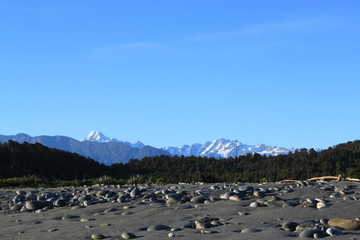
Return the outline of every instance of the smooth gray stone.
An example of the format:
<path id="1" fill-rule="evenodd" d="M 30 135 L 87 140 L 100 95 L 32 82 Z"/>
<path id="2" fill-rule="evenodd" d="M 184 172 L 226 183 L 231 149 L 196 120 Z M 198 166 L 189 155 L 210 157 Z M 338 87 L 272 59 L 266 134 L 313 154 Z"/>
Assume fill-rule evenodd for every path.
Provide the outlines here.
<path id="1" fill-rule="evenodd" d="M 104 239 L 106 237 L 104 235 L 100 234 L 92 234 L 91 237 L 92 239 L 96 240 L 100 239 Z"/>
<path id="2" fill-rule="evenodd" d="M 246 216 L 250 214 L 247 212 L 239 212 L 240 217 L 241 216 Z"/>
<path id="3" fill-rule="evenodd" d="M 26 193 L 26 192 L 22 190 L 17 190 L 16 193 L 18 195 L 24 195 L 25 197 Z"/>
<path id="4" fill-rule="evenodd" d="M 204 229 L 211 228 L 212 226 L 212 225 L 207 223 L 196 221 L 195 220 L 196 229 Z"/>
<path id="5" fill-rule="evenodd" d="M 318 221 L 322 224 L 327 224 L 327 223 L 329 219 L 328 219 L 323 218 Z"/>
<path id="6" fill-rule="evenodd" d="M 133 189 L 130 193 L 130 197 L 135 198 L 140 196 L 140 191 L 137 187 Z"/>
<path id="7" fill-rule="evenodd" d="M 300 223 L 300 224 L 296 226 L 295 231 L 297 232 L 301 232 L 307 230 L 312 230 L 314 228 L 315 224 L 315 222 L 313 222 L 309 221 L 309 222 Z"/>
<path id="8" fill-rule="evenodd" d="M 258 202 L 252 202 L 249 206 L 253 208 L 258 207 L 263 207 L 261 206 L 263 205 Z"/>
<path id="9" fill-rule="evenodd" d="M 255 233 L 263 231 L 260 229 L 249 228 L 245 228 L 241 230 L 241 233 Z"/>
<path id="10" fill-rule="evenodd" d="M 222 223 L 221 222 L 217 220 L 214 220 L 209 223 L 213 226 L 219 226 L 224 224 Z"/>
<path id="11" fill-rule="evenodd" d="M 153 225 L 147 228 L 148 233 L 149 232 L 153 231 L 166 230 L 170 229 L 170 227 L 165 225 L 157 224 L 158 225 Z"/>
<path id="12" fill-rule="evenodd" d="M 299 235 L 300 238 L 314 238 L 314 234 L 316 234 L 316 237 L 319 238 L 323 238 L 329 236 L 326 233 L 320 230 L 316 229 L 312 229 L 310 230 L 306 230 L 302 231 Z"/>
<path id="13" fill-rule="evenodd" d="M 64 215 L 62 218 L 62 220 L 67 220 L 71 219 L 80 218 L 80 216 L 74 215 Z"/>
<path id="14" fill-rule="evenodd" d="M 23 204 L 19 203 L 18 203 L 14 204 L 14 205 L 10 207 L 10 211 L 19 211 L 23 208 Z"/>
<path id="15" fill-rule="evenodd" d="M 121 197 L 117 198 L 117 202 L 121 203 L 126 202 L 126 196 L 125 195 L 123 196 L 119 196 Z"/>
<path id="16" fill-rule="evenodd" d="M 196 203 L 204 203 L 204 202 L 206 199 L 205 198 L 201 196 L 198 196 L 193 198 L 192 197 L 191 202 Z"/>
<path id="17" fill-rule="evenodd" d="M 221 199 L 228 200 L 230 196 L 237 195 L 233 192 L 226 192 L 220 196 Z"/>
<path id="18" fill-rule="evenodd" d="M 33 211 L 35 211 L 42 208 L 49 206 L 53 203 L 45 201 L 27 201 L 25 204 L 26 209 Z"/>
<path id="19" fill-rule="evenodd" d="M 183 197 L 183 195 L 181 194 L 171 194 L 170 193 L 169 198 L 172 198 L 178 201 L 180 201 Z"/>
<path id="20" fill-rule="evenodd" d="M 125 239 L 132 239 L 136 238 L 136 235 L 132 233 L 128 232 L 123 232 L 121 235 L 122 238 Z"/>
<path id="21" fill-rule="evenodd" d="M 288 231 L 294 232 L 295 230 L 298 225 L 298 223 L 292 222 L 284 222 L 282 225 L 282 229 Z"/>
<path id="22" fill-rule="evenodd" d="M 47 199 L 52 198 L 57 196 L 53 193 L 51 192 L 50 192 L 46 192 L 42 194 L 45 199 Z"/>
<path id="23" fill-rule="evenodd" d="M 37 198 L 36 194 L 30 192 L 28 193 L 27 193 L 25 197 L 27 201 L 28 200 L 36 200 Z"/>
<path id="24" fill-rule="evenodd" d="M 196 227 L 195 223 L 188 223 L 190 224 L 186 224 L 181 227 L 183 228 L 187 228 L 194 229 Z"/>
<path id="25" fill-rule="evenodd" d="M 12 200 L 13 203 L 16 203 L 25 201 L 25 196 L 23 195 L 16 195 Z"/>
<path id="26" fill-rule="evenodd" d="M 172 228 L 169 230 L 173 232 L 176 231 L 181 231 L 183 229 L 179 228 L 174 228 L 176 227 Z"/>
<path id="27" fill-rule="evenodd" d="M 251 186 L 240 186 L 239 189 L 239 191 L 246 192 L 252 194 L 254 192 L 254 188 Z"/>
<path id="28" fill-rule="evenodd" d="M 114 208 L 110 208 L 105 210 L 104 209 L 103 213 L 106 213 L 118 211 L 120 209 Z"/>
<path id="29" fill-rule="evenodd" d="M 61 199 L 54 201 L 53 205 L 57 207 L 62 207 L 66 206 L 66 201 L 64 199 Z"/>
<path id="30" fill-rule="evenodd" d="M 284 207 L 295 207 L 299 205 L 299 203 L 293 202 L 285 202 L 283 206 Z"/>

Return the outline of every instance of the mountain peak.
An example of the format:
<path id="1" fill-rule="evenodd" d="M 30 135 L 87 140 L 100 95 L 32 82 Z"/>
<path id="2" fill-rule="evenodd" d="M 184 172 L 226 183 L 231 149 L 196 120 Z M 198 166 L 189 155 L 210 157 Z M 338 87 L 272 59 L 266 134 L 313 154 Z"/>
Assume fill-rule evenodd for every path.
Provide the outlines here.
<path id="1" fill-rule="evenodd" d="M 111 139 L 110 138 L 106 136 L 102 133 L 98 131 L 91 131 L 84 139 L 83 141 L 97 142 L 101 142 L 103 143 L 107 142 L 111 142 Z"/>
<path id="2" fill-rule="evenodd" d="M 255 145 L 250 145 L 244 144 L 236 140 L 231 140 L 222 138 L 218 138 L 211 142 L 207 142 L 204 144 L 199 144 L 185 145 L 181 147 L 167 147 L 161 149 L 168 151 L 173 155 L 182 156 L 180 155 L 189 156 L 193 155 L 196 156 L 203 156 L 219 158 L 237 157 L 241 155 L 245 155 L 251 153 L 258 153 L 264 155 L 272 155 L 287 154 L 291 149 L 280 148 L 269 146 L 263 144 Z"/>

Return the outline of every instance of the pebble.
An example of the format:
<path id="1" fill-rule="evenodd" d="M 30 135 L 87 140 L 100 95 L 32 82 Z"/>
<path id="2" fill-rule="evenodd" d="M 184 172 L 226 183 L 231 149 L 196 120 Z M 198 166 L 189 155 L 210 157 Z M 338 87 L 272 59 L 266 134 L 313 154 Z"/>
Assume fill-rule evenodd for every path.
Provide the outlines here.
<path id="1" fill-rule="evenodd" d="M 253 195 L 258 198 L 261 198 L 265 196 L 265 193 L 260 191 L 254 191 Z"/>
<path id="2" fill-rule="evenodd" d="M 125 239 L 132 239 L 136 238 L 136 235 L 132 233 L 128 232 L 123 232 L 121 235 L 122 238 Z"/>
<path id="3" fill-rule="evenodd" d="M 206 222 L 196 221 L 195 222 L 196 229 L 204 229 L 211 228 L 212 226 L 212 225 Z"/>
<path id="4" fill-rule="evenodd" d="M 25 196 L 27 193 L 25 191 L 21 190 L 18 190 L 17 189 L 16 194 L 19 195 Z"/>
<path id="5" fill-rule="evenodd" d="M 140 196 L 140 192 L 139 188 L 135 187 L 130 193 L 130 197 L 133 198 L 139 197 Z"/>
<path id="6" fill-rule="evenodd" d="M 234 201 L 240 202 L 241 200 L 241 198 L 237 195 L 233 195 L 229 197 L 229 200 Z"/>
<path id="7" fill-rule="evenodd" d="M 104 235 L 100 234 L 96 233 L 98 234 L 93 234 L 92 233 L 91 238 L 95 240 L 101 239 L 104 239 L 106 237 Z"/>
<path id="8" fill-rule="evenodd" d="M 35 201 L 27 201 L 25 204 L 26 209 L 33 211 L 35 211 L 41 208 L 39 202 Z"/>
<path id="9" fill-rule="evenodd" d="M 170 227 L 166 225 L 156 224 L 158 225 L 153 225 L 147 228 L 148 233 L 149 232 L 162 230 L 166 230 L 170 229 Z"/>
<path id="10" fill-rule="evenodd" d="M 20 211 L 22 209 L 23 205 L 24 204 L 18 203 L 14 204 L 14 205 L 10 207 L 10 211 Z"/>
<path id="11" fill-rule="evenodd" d="M 176 204 L 180 201 L 172 197 L 170 197 L 170 198 L 166 200 L 166 204 L 171 205 L 172 205 Z"/>
<path id="12" fill-rule="evenodd" d="M 220 199 L 229 200 L 229 197 L 235 195 L 235 193 L 231 192 L 225 192 L 225 193 L 220 195 Z"/>
<path id="13" fill-rule="evenodd" d="M 117 211 L 120 209 L 114 208 L 110 208 L 105 210 L 104 209 L 103 213 L 108 213 Z"/>
<path id="14" fill-rule="evenodd" d="M 337 236 L 345 234 L 340 230 L 334 227 L 331 227 L 327 229 L 326 232 L 328 235 L 333 236 Z"/>
<path id="15" fill-rule="evenodd" d="M 58 207 L 62 207 L 66 206 L 66 201 L 63 199 L 59 199 L 53 202 L 54 206 Z"/>
<path id="16" fill-rule="evenodd" d="M 296 226 L 295 231 L 295 232 L 299 232 L 299 233 L 306 230 L 310 230 L 314 228 L 315 224 L 315 221 L 306 221 L 308 222 L 303 222 Z"/>
<path id="17" fill-rule="evenodd" d="M 263 231 L 261 229 L 249 228 L 245 228 L 241 230 L 241 233 L 255 233 Z"/>
<path id="18" fill-rule="evenodd" d="M 103 223 L 98 226 L 103 227 L 107 227 L 112 225 L 109 223 Z"/>
<path id="19" fill-rule="evenodd" d="M 237 213 L 241 216 L 246 216 L 250 214 L 247 212 L 239 212 Z"/>
<path id="20" fill-rule="evenodd" d="M 296 227 L 300 224 L 293 222 L 284 222 L 281 227 L 283 230 L 288 231 L 294 232 L 296 229 Z"/>
<path id="21" fill-rule="evenodd" d="M 206 199 L 205 198 L 201 196 L 198 196 L 193 198 L 192 197 L 191 202 L 196 203 L 204 203 L 204 202 Z"/>
<path id="22" fill-rule="evenodd" d="M 323 202 L 318 202 L 316 205 L 317 209 L 327 208 L 329 205 L 327 203 Z"/>
<path id="23" fill-rule="evenodd" d="M 260 207 L 263 205 L 258 202 L 252 202 L 249 206 L 253 208 Z"/>
<path id="24" fill-rule="evenodd" d="M 177 231 L 181 231 L 183 229 L 180 228 L 176 228 L 174 227 L 169 230 L 173 232 Z"/>
<path id="25" fill-rule="evenodd" d="M 329 235 L 326 234 L 326 233 L 320 230 L 316 229 L 312 229 L 310 230 L 306 230 L 302 231 L 299 235 L 300 238 L 315 238 L 314 236 L 315 234 L 316 238 L 323 238 Z"/>
<path id="26" fill-rule="evenodd" d="M 79 218 L 79 216 L 73 215 L 64 215 L 62 218 L 62 220 L 69 220 L 70 219 Z"/>
<path id="27" fill-rule="evenodd" d="M 329 220 L 328 223 L 330 226 L 335 227 L 335 226 L 343 228 L 346 230 L 359 230 L 360 228 L 360 222 L 352 219 L 346 218 L 333 218 Z"/>

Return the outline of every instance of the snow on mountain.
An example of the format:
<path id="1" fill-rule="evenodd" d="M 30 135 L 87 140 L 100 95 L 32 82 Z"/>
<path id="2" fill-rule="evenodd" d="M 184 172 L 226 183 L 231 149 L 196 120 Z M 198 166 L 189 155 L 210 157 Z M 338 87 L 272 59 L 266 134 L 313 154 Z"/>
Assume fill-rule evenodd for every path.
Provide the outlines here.
<path id="1" fill-rule="evenodd" d="M 161 149 L 167 151 L 173 155 L 177 155 L 192 156 L 190 155 L 199 156 L 205 156 L 210 157 L 221 158 L 236 157 L 241 155 L 245 155 L 249 153 L 258 153 L 264 155 L 273 155 L 286 154 L 290 151 L 293 151 L 293 149 L 280 148 L 275 146 L 267 146 L 263 144 L 255 145 L 254 146 L 241 143 L 236 140 L 228 140 L 223 138 L 219 138 L 211 142 L 207 142 L 204 144 L 199 144 L 185 145 L 181 147 L 166 147 Z"/>
<path id="2" fill-rule="evenodd" d="M 181 147 L 166 147 L 160 149 L 168 152 L 172 155 L 197 156 L 204 156 L 218 158 L 222 158 L 237 157 L 241 155 L 245 155 L 249 153 L 258 153 L 264 155 L 271 155 L 275 156 L 281 154 L 286 154 L 290 151 L 294 151 L 294 149 L 289 149 L 273 146 L 268 146 L 263 144 L 253 145 L 247 145 L 237 141 L 238 140 L 228 140 L 223 138 L 219 138 L 211 142 L 209 141 L 203 144 L 196 143 L 191 145 L 184 145 Z M 144 148 L 146 146 L 140 141 L 133 143 L 126 141 L 121 141 L 115 138 L 110 138 L 106 136 L 102 133 L 97 131 L 91 131 L 83 141 L 106 143 L 111 142 L 122 143 L 135 148 L 140 149 Z"/>
<path id="3" fill-rule="evenodd" d="M 138 141 L 134 143 L 131 143 L 127 141 L 121 141 L 115 138 L 112 138 L 112 139 L 106 136 L 102 133 L 97 131 L 91 131 L 82 141 L 98 142 L 102 143 L 113 142 L 121 143 L 140 149 L 146 146 L 142 143 L 143 142 Z"/>
<path id="4" fill-rule="evenodd" d="M 103 133 L 96 131 L 91 131 L 84 139 L 83 141 L 98 142 L 104 143 L 107 142 L 111 142 L 111 139 L 103 134 Z"/>

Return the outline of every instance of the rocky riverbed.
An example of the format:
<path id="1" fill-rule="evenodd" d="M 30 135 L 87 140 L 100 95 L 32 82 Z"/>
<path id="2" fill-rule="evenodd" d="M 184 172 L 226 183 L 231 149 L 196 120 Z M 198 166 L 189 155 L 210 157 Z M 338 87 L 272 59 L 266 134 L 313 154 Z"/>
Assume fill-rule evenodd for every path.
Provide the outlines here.
<path id="1" fill-rule="evenodd" d="M 327 182 L 317 183 L 300 181 L 293 183 L 276 183 L 254 184 L 245 183 L 227 184 L 209 184 L 201 183 L 195 184 L 141 185 L 136 186 L 128 185 L 118 186 L 106 185 L 54 188 L 0 189 L 0 239 L 145 239 L 165 239 L 169 238 L 190 239 L 286 239 L 315 238 L 360 240 L 360 211 L 360 184 L 352 182 Z"/>

